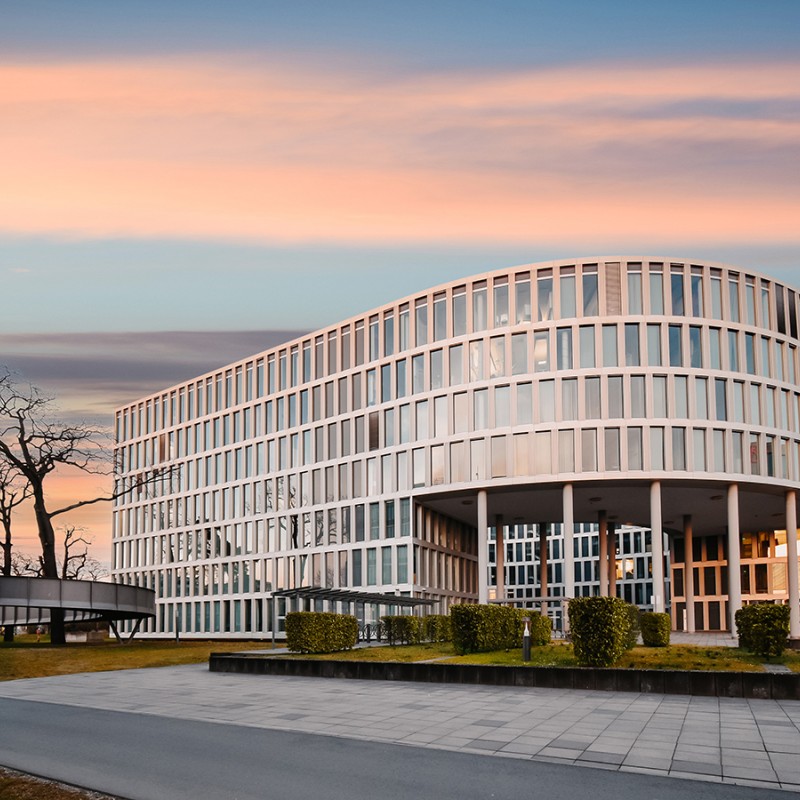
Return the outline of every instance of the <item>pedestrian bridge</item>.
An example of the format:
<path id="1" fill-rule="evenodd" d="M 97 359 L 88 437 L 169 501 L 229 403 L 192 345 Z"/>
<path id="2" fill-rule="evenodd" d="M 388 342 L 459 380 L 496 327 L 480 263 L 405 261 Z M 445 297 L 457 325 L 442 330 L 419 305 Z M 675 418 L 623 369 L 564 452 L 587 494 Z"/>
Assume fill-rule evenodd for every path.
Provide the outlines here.
<path id="1" fill-rule="evenodd" d="M 100 621 L 107 622 L 118 637 L 116 622 L 122 620 L 134 620 L 136 624 L 131 635 L 135 634 L 142 620 L 155 616 L 155 591 L 130 585 L 89 581 L 14 576 L 10 577 L 0 577 L 0 625 L 27 625 L 50 624 L 52 609 L 62 609 L 66 623 Z"/>

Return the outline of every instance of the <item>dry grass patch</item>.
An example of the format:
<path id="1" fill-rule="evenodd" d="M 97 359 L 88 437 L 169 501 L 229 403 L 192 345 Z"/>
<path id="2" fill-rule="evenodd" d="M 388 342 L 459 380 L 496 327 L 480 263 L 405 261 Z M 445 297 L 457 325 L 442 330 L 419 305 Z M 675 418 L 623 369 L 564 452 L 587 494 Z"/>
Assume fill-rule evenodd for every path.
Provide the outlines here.
<path id="1" fill-rule="evenodd" d="M 108 795 L 79 789 L 55 782 L 49 781 L 0 767 L 0 800 L 114 800 Z"/>
<path id="2" fill-rule="evenodd" d="M 165 641 L 137 640 L 121 645 L 111 641 L 93 644 L 69 644 L 59 647 L 27 641 L 21 636 L 19 641 L 8 644 L 0 642 L 0 680 L 8 680 L 90 672 L 182 665 L 207 662 L 211 652 L 236 652 L 244 650 L 270 649 L 272 643 L 247 641 L 235 642 L 185 640 L 177 643 L 173 640 Z"/>

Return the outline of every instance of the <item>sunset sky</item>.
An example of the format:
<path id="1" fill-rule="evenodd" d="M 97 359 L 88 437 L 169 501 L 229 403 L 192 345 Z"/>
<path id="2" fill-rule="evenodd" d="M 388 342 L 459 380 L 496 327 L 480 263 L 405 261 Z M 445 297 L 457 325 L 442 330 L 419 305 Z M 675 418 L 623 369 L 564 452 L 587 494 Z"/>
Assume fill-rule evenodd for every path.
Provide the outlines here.
<path id="1" fill-rule="evenodd" d="M 0 360 L 58 397 L 64 416 L 108 423 L 112 407 L 314 328 L 437 283 L 485 270 L 552 258 L 629 253 L 727 261 L 800 284 L 800 6 L 797 0 L 719 1 L 450 2 L 173 2 L 169 0 L 0 2 Z M 109 554 L 110 508 L 101 506 L 70 519 L 91 529 L 102 558 Z M 96 476 L 77 481 L 64 476 L 52 490 L 64 500 L 102 488 Z M 20 519 L 20 549 L 33 549 L 30 525 Z"/>

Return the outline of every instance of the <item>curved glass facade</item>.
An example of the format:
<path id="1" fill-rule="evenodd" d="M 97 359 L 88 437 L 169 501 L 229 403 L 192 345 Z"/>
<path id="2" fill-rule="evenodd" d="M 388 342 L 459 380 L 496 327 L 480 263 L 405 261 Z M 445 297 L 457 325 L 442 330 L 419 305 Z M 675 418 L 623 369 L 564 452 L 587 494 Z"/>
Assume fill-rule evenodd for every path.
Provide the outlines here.
<path id="1" fill-rule="evenodd" d="M 177 609 L 183 631 L 227 634 L 269 630 L 271 590 L 298 586 L 322 586 L 423 595 L 449 603 L 478 597 L 487 577 L 480 562 L 474 510 L 460 514 L 435 502 L 448 496 L 466 506 L 483 489 L 499 502 L 503 492 L 625 482 L 729 483 L 795 490 L 800 479 L 797 291 L 756 273 L 719 264 L 640 258 L 615 258 L 552 262 L 497 271 L 440 286 L 326 328 L 129 405 L 116 414 L 118 481 L 129 482 L 167 464 L 177 468 L 172 477 L 119 499 L 114 509 L 114 572 L 116 579 L 155 588 L 163 609 L 157 630 L 169 631 Z M 532 511 L 525 523 L 543 522 Z"/>

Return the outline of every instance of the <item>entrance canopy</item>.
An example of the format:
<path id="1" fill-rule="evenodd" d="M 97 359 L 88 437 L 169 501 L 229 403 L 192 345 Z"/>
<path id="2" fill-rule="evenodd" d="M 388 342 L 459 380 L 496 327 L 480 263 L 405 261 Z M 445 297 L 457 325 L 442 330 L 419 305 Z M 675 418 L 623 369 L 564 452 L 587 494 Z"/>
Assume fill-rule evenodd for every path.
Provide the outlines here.
<path id="1" fill-rule="evenodd" d="M 271 597 L 276 598 L 281 597 L 295 599 L 319 599 L 334 602 L 360 602 L 373 603 L 381 605 L 395 605 L 406 607 L 433 606 L 436 601 L 432 600 L 391 594 L 370 593 L 319 587 L 308 587 L 273 591 Z"/>

